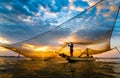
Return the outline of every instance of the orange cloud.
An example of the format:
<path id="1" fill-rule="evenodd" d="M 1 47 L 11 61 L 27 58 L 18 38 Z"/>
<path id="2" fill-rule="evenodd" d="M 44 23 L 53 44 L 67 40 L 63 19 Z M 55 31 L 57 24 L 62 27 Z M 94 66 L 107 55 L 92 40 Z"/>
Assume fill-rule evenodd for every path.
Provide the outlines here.
<path id="1" fill-rule="evenodd" d="M 110 5 L 110 10 L 113 11 L 117 10 L 116 9 L 116 7 L 112 5 L 111 7 Z"/>
<path id="2" fill-rule="evenodd" d="M 103 7 L 99 5 L 98 7 L 97 5 L 97 10 L 101 10 Z"/>
<path id="3" fill-rule="evenodd" d="M 105 13 L 104 15 L 105 17 L 109 17 L 111 15 L 109 13 Z"/>

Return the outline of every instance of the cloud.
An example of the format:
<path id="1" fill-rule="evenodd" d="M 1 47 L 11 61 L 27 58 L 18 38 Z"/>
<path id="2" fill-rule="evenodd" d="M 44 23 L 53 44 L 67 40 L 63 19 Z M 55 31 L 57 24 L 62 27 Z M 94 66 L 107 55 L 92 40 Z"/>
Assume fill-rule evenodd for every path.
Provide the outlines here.
<path id="1" fill-rule="evenodd" d="M 84 11 L 84 8 L 81 8 L 79 7 L 75 10 L 80 11 Z"/>
<path id="2" fill-rule="evenodd" d="M 57 14 L 56 13 L 52 13 L 52 12 L 47 11 L 46 10 L 45 15 L 49 17 L 49 16 L 53 17 L 57 17 Z"/>
<path id="3" fill-rule="evenodd" d="M 72 3 L 76 0 L 69 0 L 70 3 Z"/>
<path id="4" fill-rule="evenodd" d="M 83 0 L 81 1 L 85 1 L 90 5 L 88 6 L 92 6 L 96 3 L 100 1 L 101 0 Z"/>
<path id="5" fill-rule="evenodd" d="M 12 10 L 12 6 L 8 5 L 6 7 L 9 11 Z"/>
<path id="6" fill-rule="evenodd" d="M 117 7 L 113 5 L 111 5 L 110 8 L 111 11 L 113 11 L 117 10 Z"/>
<path id="7" fill-rule="evenodd" d="M 89 6 L 87 2 L 85 2 L 78 0 L 69 0 L 70 4 L 69 2 L 69 7 L 71 10 L 80 11 L 80 12 L 86 10 L 84 9 L 88 8 L 88 6 Z"/>
<path id="8" fill-rule="evenodd" d="M 38 0 L 40 1 L 34 0 L 24 0 L 14 1 L 2 0 L 0 10 L 0 18 L 1 16 L 0 22 L 4 22 L 5 23 L 0 23 L 1 27 L 0 28 L 1 35 L 2 33 L 5 37 L 9 37 L 10 40 L 21 41 L 30 38 L 39 34 L 45 32 L 50 29 L 53 28 L 58 25 L 64 22 L 77 14 L 81 12 L 90 6 L 91 6 L 100 0 L 59 0 L 61 1 L 55 0 L 44 0 L 46 1 Z M 86 13 L 86 16 L 93 14 L 93 17 L 96 11 L 95 7 L 94 10 L 90 13 L 87 15 Z M 102 7 L 100 6 L 96 8 L 99 9 L 99 13 L 101 11 Z M 104 13 L 103 15 L 107 17 L 108 15 L 108 13 Z M 115 7 L 111 7 L 111 10 L 115 9 L 113 8 Z M 101 16 L 102 15 L 98 16 L 101 17 Z M 83 27 L 84 29 L 84 26 Z"/>
<path id="9" fill-rule="evenodd" d="M 82 7 L 77 7 L 73 4 L 70 4 L 69 8 L 72 10 L 78 11 L 82 12 L 80 11 L 84 11 L 84 8 Z"/>
<path id="10" fill-rule="evenodd" d="M 12 42 L 7 39 L 7 38 L 0 36 L 0 43 L 6 43 L 10 44 Z"/>
<path id="11" fill-rule="evenodd" d="M 22 20 L 24 22 L 31 23 L 32 25 L 33 21 L 32 18 L 33 17 L 29 16 L 25 18 L 24 18 L 20 16 L 18 16 L 18 19 Z"/>

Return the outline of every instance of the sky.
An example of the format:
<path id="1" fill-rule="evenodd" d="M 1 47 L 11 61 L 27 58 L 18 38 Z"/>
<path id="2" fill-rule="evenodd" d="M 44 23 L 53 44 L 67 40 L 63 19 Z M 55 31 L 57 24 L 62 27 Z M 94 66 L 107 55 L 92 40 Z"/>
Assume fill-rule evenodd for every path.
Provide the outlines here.
<path id="1" fill-rule="evenodd" d="M 33 37 L 37 35 L 45 32 L 61 24 L 85 10 L 96 3 L 100 1 L 101 0 L 0 0 L 0 43 L 9 43 L 9 44 L 23 41 Z M 117 21 L 112 35 L 112 45 L 113 47 L 116 46 L 119 48 L 120 46 L 120 40 L 119 42 L 120 34 L 120 13 L 119 13 Z M 13 52 L 11 52 L 2 48 L 1 49 L 0 55 L 15 55 L 15 53 Z M 115 0 L 117 1 L 115 2 L 119 4 L 120 2 L 119 0 Z M 66 31 L 63 33 L 67 33 Z M 61 34 L 63 32 L 62 30 Z M 98 8 L 100 8 L 99 6 Z M 95 12 L 97 12 L 96 10 Z M 116 55 L 118 55 L 117 53 Z"/>

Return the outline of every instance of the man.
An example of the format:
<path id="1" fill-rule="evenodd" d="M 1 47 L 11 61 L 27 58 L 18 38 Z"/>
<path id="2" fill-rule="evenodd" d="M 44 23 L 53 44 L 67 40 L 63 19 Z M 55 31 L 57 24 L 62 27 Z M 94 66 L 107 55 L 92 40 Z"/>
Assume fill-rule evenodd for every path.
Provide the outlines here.
<path id="1" fill-rule="evenodd" d="M 73 54 L 73 46 L 74 48 L 73 43 L 71 43 L 67 45 L 70 47 L 70 55 L 72 58 Z"/>

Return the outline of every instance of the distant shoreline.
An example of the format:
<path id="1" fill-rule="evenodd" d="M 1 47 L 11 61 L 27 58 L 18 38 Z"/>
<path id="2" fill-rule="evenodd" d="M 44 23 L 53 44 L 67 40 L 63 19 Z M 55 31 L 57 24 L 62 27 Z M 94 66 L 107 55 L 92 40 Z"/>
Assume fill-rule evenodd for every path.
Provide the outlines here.
<path id="1" fill-rule="evenodd" d="M 1 57 L 17 57 L 18 59 L 18 56 L 0 56 Z M 28 57 L 20 56 L 20 58 L 26 58 Z"/>
<path id="2" fill-rule="evenodd" d="M 120 59 L 120 57 L 105 57 L 107 58 L 103 57 L 93 57 L 96 59 Z M 0 56 L 1 57 L 13 57 L 18 58 L 18 56 Z M 19 57 L 22 58 L 26 58 L 28 57 L 22 56 Z"/>
<path id="3" fill-rule="evenodd" d="M 107 58 L 103 57 L 93 57 L 96 59 L 120 59 L 120 57 L 105 57 Z"/>

